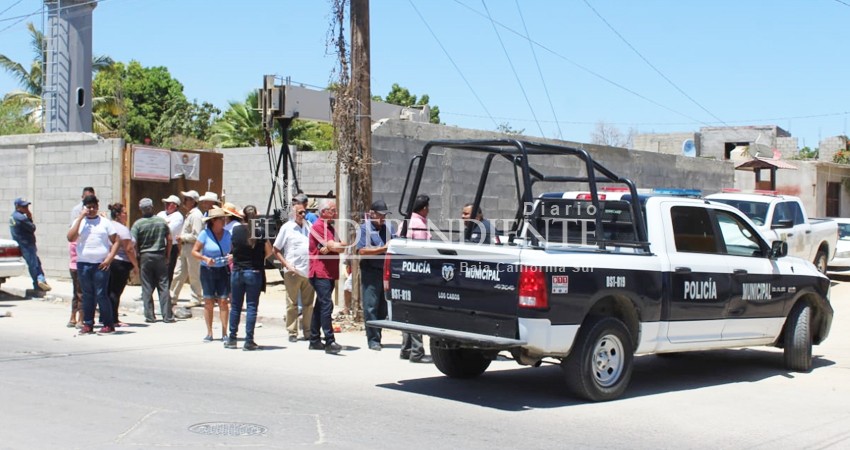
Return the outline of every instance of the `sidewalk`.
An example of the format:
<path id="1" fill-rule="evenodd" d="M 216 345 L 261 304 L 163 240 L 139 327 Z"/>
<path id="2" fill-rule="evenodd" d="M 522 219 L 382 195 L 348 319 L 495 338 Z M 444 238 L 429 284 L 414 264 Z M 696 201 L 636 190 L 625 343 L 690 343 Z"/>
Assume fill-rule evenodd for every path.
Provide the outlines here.
<path id="1" fill-rule="evenodd" d="M 267 288 L 265 293 L 261 293 L 258 311 L 258 324 L 280 326 L 285 327 L 286 291 L 282 278 L 277 270 L 266 270 Z M 143 308 L 141 302 L 141 286 L 128 285 L 125 289 L 121 298 L 120 309 L 122 313 L 143 316 Z M 72 283 L 70 278 L 51 278 L 47 280 L 53 289 L 45 294 L 44 300 L 70 303 L 72 296 Z M 10 278 L 0 286 L 2 290 L 19 297 L 32 297 L 32 282 L 28 275 Z M 178 306 L 188 307 L 190 299 L 190 288 L 187 282 L 181 291 Z M 341 325 L 341 332 L 362 330 L 362 325 L 358 326 L 350 323 L 339 322 L 335 320 L 334 325 Z M 193 319 L 203 318 L 203 306 L 191 308 Z M 159 319 L 159 305 L 157 295 L 154 291 L 153 298 L 156 314 Z M 335 306 L 334 317 L 341 307 Z M 67 310 L 70 316 L 70 304 Z M 243 322 L 245 312 L 243 307 Z M 218 312 L 214 314 L 217 320 Z"/>

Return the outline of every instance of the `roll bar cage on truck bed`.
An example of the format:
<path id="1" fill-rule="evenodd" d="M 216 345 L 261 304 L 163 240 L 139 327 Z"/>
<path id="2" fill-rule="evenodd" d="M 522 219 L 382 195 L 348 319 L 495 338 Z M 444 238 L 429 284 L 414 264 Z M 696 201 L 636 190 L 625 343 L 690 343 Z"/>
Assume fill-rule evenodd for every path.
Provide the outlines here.
<path id="1" fill-rule="evenodd" d="M 514 239 L 521 229 L 523 223 L 539 212 L 539 207 L 528 216 L 523 205 L 531 205 L 534 201 L 533 186 L 539 182 L 585 183 L 589 186 L 590 202 L 596 210 L 593 219 L 598 237 L 595 242 L 601 251 L 614 244 L 621 247 L 635 247 L 649 252 L 645 220 L 635 184 L 629 179 L 619 176 L 593 159 L 587 151 L 577 148 L 509 139 L 497 140 L 437 140 L 428 142 L 420 154 L 411 159 L 399 204 L 399 213 L 408 220 L 412 215 L 413 203 L 418 194 L 428 156 L 433 148 L 442 148 L 486 154 L 472 206 L 473 211 L 479 210 L 493 160 L 497 157 L 504 158 L 512 165 L 516 188 L 517 208 L 513 227 L 508 234 Z M 630 193 L 628 201 L 631 211 L 632 236 L 637 239 L 627 241 L 606 239 L 605 228 L 606 224 L 603 218 L 604 208 L 600 207 L 598 191 L 600 184 L 624 184 Z M 585 170 L 586 176 L 547 175 L 530 164 L 529 157 L 537 155 L 567 156 L 579 158 Z M 406 202 L 405 198 L 415 163 L 417 167 Z M 408 222 L 405 220 L 399 236 L 406 236 Z"/>

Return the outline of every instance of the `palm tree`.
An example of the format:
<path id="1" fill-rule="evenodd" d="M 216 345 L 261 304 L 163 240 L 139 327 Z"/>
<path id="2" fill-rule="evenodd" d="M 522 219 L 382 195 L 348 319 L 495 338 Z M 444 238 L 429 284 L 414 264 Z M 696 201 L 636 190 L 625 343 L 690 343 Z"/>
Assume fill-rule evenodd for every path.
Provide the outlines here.
<path id="1" fill-rule="evenodd" d="M 28 23 L 27 27 L 31 36 L 31 48 L 34 54 L 29 70 L 25 69 L 23 65 L 12 60 L 4 55 L 0 55 L 0 67 L 17 79 L 22 89 L 7 93 L 3 100 L 20 105 L 26 110 L 29 117 L 35 123 L 40 123 L 42 114 L 42 83 L 46 61 L 46 41 L 43 33 L 35 28 L 34 23 Z M 104 131 L 105 122 L 98 112 L 114 112 L 117 105 L 113 97 L 99 96 L 94 93 L 92 101 L 95 112 L 93 117 L 96 132 L 107 131 L 108 127 Z M 93 73 L 110 68 L 115 63 L 109 56 L 97 56 L 92 58 L 92 69 Z"/>
<path id="2" fill-rule="evenodd" d="M 244 102 L 229 101 L 229 107 L 218 121 L 211 126 L 211 141 L 216 142 L 220 147 L 227 148 L 257 146 L 265 141 L 261 115 L 254 107 L 257 103 L 257 91 L 250 93 Z"/>

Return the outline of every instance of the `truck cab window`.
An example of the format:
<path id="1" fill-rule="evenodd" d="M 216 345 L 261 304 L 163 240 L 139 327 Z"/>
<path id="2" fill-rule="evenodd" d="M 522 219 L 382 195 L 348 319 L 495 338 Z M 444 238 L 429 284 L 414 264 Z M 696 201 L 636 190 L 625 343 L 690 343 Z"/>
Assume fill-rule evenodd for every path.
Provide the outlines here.
<path id="1" fill-rule="evenodd" d="M 735 216 L 725 211 L 715 211 L 723 241 L 725 245 L 727 254 L 735 256 L 755 256 L 759 257 L 764 256 L 762 246 L 756 232 L 749 227 L 746 223 Z"/>
<path id="2" fill-rule="evenodd" d="M 700 207 L 690 207 L 679 206 L 671 208 L 671 214 L 675 244 L 677 252 L 704 253 L 710 253 L 715 254 L 719 253 L 713 225 L 707 210 Z"/>

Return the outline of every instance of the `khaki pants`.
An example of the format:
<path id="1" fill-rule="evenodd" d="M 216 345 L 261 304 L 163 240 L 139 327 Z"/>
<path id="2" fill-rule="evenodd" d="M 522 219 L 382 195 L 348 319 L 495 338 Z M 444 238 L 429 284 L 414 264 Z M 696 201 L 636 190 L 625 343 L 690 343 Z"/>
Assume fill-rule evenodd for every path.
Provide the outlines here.
<path id="1" fill-rule="evenodd" d="M 284 273 L 284 282 L 287 293 L 286 314 L 286 326 L 289 336 L 297 336 L 298 332 L 298 310 L 297 306 L 300 293 L 302 305 L 302 332 L 304 337 L 308 340 L 310 331 L 312 314 L 315 298 L 315 293 L 313 288 L 308 279 L 291 271 Z"/>
<path id="2" fill-rule="evenodd" d="M 195 244 L 183 244 L 174 272 L 174 276 L 171 285 L 171 294 L 172 304 L 176 306 L 180 292 L 187 278 L 189 279 L 191 291 L 191 299 L 192 303 L 200 303 L 203 297 L 200 279 L 200 262 L 192 256 L 192 249 Z"/>

